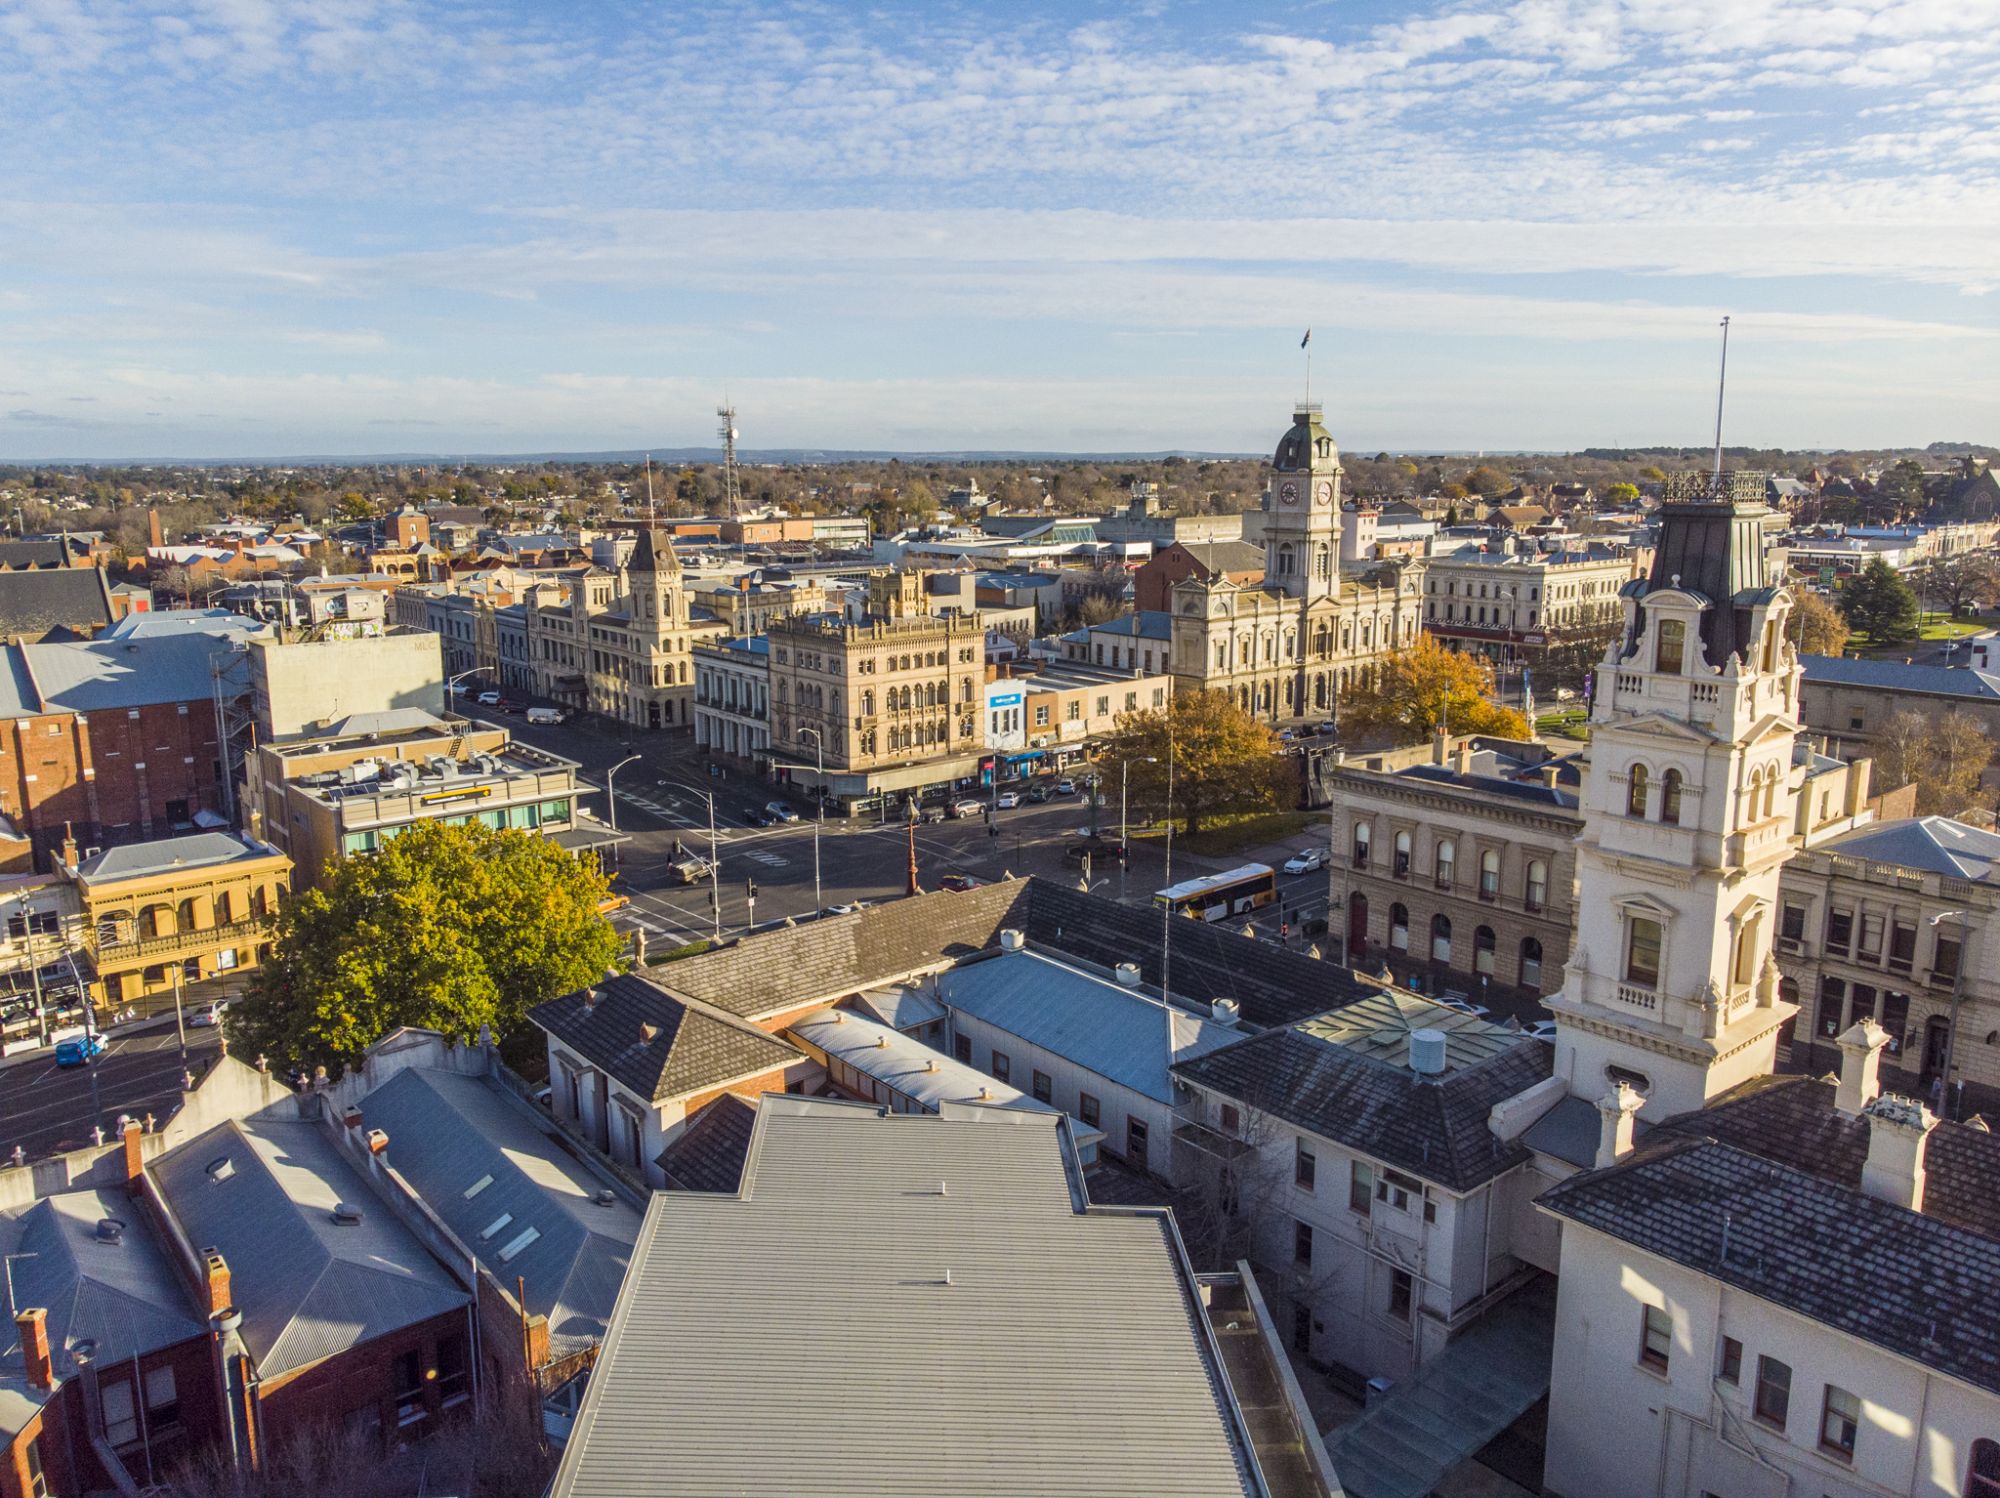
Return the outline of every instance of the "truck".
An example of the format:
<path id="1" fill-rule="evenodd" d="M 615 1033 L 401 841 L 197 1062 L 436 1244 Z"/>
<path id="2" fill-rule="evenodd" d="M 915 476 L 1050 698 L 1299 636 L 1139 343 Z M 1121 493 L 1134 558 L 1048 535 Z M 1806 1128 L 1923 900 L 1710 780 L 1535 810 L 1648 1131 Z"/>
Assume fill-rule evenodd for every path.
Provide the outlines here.
<path id="1" fill-rule="evenodd" d="M 530 724 L 541 726 L 558 726 L 567 721 L 568 714 L 561 709 L 552 707 L 529 707 L 525 714 L 525 720 Z"/>

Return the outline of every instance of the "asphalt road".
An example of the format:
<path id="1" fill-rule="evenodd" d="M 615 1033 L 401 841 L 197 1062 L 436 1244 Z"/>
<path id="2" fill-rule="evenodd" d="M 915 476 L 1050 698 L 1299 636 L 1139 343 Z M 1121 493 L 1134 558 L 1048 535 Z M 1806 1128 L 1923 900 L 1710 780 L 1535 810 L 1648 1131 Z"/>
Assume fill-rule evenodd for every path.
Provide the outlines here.
<path id="1" fill-rule="evenodd" d="M 800 916 L 840 903 L 896 898 L 906 893 L 911 841 L 904 825 L 833 819 L 818 825 L 818 895 L 814 883 L 814 824 L 803 802 L 798 823 L 758 829 L 750 817 L 781 794 L 774 785 L 734 773 L 725 779 L 710 774 L 686 737 L 644 734 L 629 740 L 615 729 L 585 718 L 557 727 L 535 727 L 518 718 L 500 719 L 519 739 L 581 762 L 584 780 L 598 789 L 585 803 L 606 820 L 605 769 L 633 753 L 642 757 L 616 774 L 617 826 L 632 839 L 618 851 L 614 888 L 632 901 L 614 920 L 623 930 L 641 929 L 653 950 L 715 933 L 708 883 L 689 888 L 670 873 L 676 841 L 689 851 L 709 851 L 711 796 L 719 870 L 716 882 L 723 934 Z M 984 817 L 918 826 L 914 835 L 919 885 L 928 891 L 953 872 L 991 881 L 1011 872 L 1080 880 L 1079 866 L 1063 862 L 1062 853 L 1090 823 L 1090 810 L 1080 795 L 996 812 L 990 831 Z M 1135 841 L 1130 869 L 1094 868 L 1091 888 L 1107 896 L 1144 902 L 1167 881 L 1163 839 Z M 1281 900 L 1260 923 L 1274 934 L 1281 920 L 1324 914 L 1327 876 L 1319 873 L 1280 877 Z M 1227 865 L 1180 856 L 1174 862 L 1174 878 L 1189 877 Z M 1101 811 L 1103 831 L 1116 833 L 1116 797 Z M 753 913 L 745 881 L 758 888 Z"/>
<path id="2" fill-rule="evenodd" d="M 110 1038 L 105 1054 L 88 1066 L 65 1069 L 55 1066 L 52 1049 L 26 1053 L 0 1062 L 0 1155 L 10 1159 L 18 1145 L 30 1160 L 90 1145 L 92 1125 L 101 1125 L 109 1141 L 121 1113 L 141 1118 L 150 1112 L 162 1123 L 180 1103 L 183 1064 L 175 1029 L 170 1025 Z M 189 1065 L 199 1076 L 216 1058 L 220 1038 L 212 1028 L 188 1031 Z"/>

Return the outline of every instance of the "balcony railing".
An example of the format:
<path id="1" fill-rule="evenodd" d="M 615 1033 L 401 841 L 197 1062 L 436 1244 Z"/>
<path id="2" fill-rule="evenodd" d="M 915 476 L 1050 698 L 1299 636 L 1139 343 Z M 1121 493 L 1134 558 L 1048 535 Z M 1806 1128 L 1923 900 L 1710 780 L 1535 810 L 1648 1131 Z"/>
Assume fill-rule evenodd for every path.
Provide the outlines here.
<path id="1" fill-rule="evenodd" d="M 1628 983 L 1620 983 L 1616 989 L 1616 997 L 1620 1002 L 1649 1013 L 1656 1011 L 1658 1004 L 1658 996 L 1655 989 Z"/>
<path id="2" fill-rule="evenodd" d="M 227 944 L 238 939 L 262 935 L 268 926 L 264 918 L 250 918 L 216 926 L 189 929 L 168 934 L 109 941 L 98 940 L 96 944 L 97 958 L 168 955 Z"/>

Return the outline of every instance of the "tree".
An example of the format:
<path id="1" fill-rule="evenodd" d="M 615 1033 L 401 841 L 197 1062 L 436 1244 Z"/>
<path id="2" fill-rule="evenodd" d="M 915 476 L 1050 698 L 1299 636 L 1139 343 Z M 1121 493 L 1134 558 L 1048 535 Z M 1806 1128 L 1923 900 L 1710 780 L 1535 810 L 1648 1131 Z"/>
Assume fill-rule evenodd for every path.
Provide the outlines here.
<path id="1" fill-rule="evenodd" d="M 1084 596 L 1077 607 L 1078 624 L 1085 627 L 1105 624 L 1121 616 L 1123 612 L 1123 605 L 1119 598 L 1107 591 L 1092 590 Z"/>
<path id="2" fill-rule="evenodd" d="M 1994 743 L 1974 719 L 1955 711 L 1935 717 L 1909 708 L 1891 714 L 1871 737 L 1870 746 L 1875 764 L 1874 783 L 1884 792 L 1915 784 L 1917 815 L 1955 816 L 1978 800 L 1982 775 L 1993 759 Z"/>
<path id="3" fill-rule="evenodd" d="M 1618 482 L 1608 485 L 1605 494 L 1606 502 L 1616 505 L 1627 505 L 1636 504 L 1640 498 L 1640 491 L 1635 484 L 1628 482 Z"/>
<path id="4" fill-rule="evenodd" d="M 1872 644 L 1888 644 L 1911 640 L 1920 632 L 1919 599 L 1909 585 L 1880 558 L 1875 558 L 1847 584 L 1840 597 L 1840 609 L 1851 629 L 1866 635 Z"/>
<path id="5" fill-rule="evenodd" d="M 1463 483 L 1469 492 L 1488 497 L 1506 492 L 1514 487 L 1513 481 L 1504 473 L 1488 464 L 1475 467 L 1464 476 Z"/>
<path id="6" fill-rule="evenodd" d="M 1205 690 L 1175 694 L 1164 709 L 1146 709 L 1119 715 L 1105 761 L 1107 787 L 1116 787 L 1129 767 L 1130 803 L 1152 820 L 1166 816 L 1168 804 L 1168 760 L 1172 760 L 1172 810 L 1190 836 L 1219 816 L 1254 814 L 1277 807 L 1280 764 L 1276 734 L 1234 704 L 1226 693 Z"/>
<path id="7" fill-rule="evenodd" d="M 1342 702 L 1342 727 L 1387 733 L 1398 744 L 1420 743 L 1433 735 L 1442 724 L 1452 733 L 1526 738 L 1529 727 L 1521 714 L 1487 700 L 1495 685 L 1491 663 L 1471 654 L 1449 651 L 1427 633 L 1410 649 L 1382 657 L 1372 683 L 1350 691 Z"/>
<path id="8" fill-rule="evenodd" d="M 1924 582 L 1924 593 L 1943 604 L 1948 612 L 1954 616 L 1972 613 L 1991 606 L 2000 593 L 2000 566 L 1991 555 L 1973 553 L 1938 562 L 1929 569 Z"/>
<path id="9" fill-rule="evenodd" d="M 427 822 L 410 828 L 373 854 L 330 864 L 320 885 L 283 901 L 275 921 L 272 956 L 256 976 L 249 998 L 230 1013 L 231 1040 L 244 1052 L 328 1065 L 358 1059 L 367 1047 L 398 1026 L 420 1026 L 469 1040 L 486 1024 L 513 1054 L 532 1055 L 524 1014 L 531 1005 L 590 984 L 614 962 L 621 942 L 598 908 L 607 888 L 603 875 L 551 842 L 529 833 Z"/>
<path id="10" fill-rule="evenodd" d="M 1795 585 L 1792 590 L 1793 608 L 1787 622 L 1786 634 L 1801 654 L 1836 656 L 1841 654 L 1850 632 L 1847 620 L 1822 594 Z"/>
<path id="11" fill-rule="evenodd" d="M 1540 696 L 1561 688 L 1581 691 L 1585 680 L 1601 663 L 1609 646 L 1622 635 L 1624 628 L 1622 610 L 1610 608 L 1565 627 L 1548 632 L 1547 643 L 1540 660 L 1532 669 L 1532 679 Z"/>

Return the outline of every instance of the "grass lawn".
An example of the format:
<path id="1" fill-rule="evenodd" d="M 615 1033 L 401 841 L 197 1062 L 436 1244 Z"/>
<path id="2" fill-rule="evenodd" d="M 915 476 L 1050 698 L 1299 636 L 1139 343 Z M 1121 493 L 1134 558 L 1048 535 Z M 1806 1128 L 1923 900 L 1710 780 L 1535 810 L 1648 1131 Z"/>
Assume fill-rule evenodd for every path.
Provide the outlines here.
<path id="1" fill-rule="evenodd" d="M 1322 819 L 1325 814 L 1305 811 L 1284 811 L 1224 819 L 1204 826 L 1199 833 L 1191 837 L 1182 832 L 1176 832 L 1175 847 L 1200 856 L 1226 856 L 1246 849 L 1282 841 L 1297 834 Z M 1133 830 L 1133 837 L 1164 839 L 1166 831 L 1162 825 Z"/>
<path id="2" fill-rule="evenodd" d="M 1578 707 L 1550 713 L 1538 714 L 1535 721 L 1536 731 L 1544 737 L 1562 737 L 1575 740 L 1588 741 L 1589 735 L 1586 710 Z"/>

